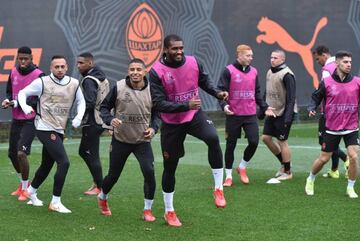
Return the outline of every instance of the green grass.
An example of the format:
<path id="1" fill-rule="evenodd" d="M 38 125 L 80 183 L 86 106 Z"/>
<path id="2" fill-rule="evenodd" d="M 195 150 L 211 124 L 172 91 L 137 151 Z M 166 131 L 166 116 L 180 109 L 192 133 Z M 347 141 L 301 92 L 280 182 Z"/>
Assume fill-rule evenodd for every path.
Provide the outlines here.
<path id="1" fill-rule="evenodd" d="M 113 214 L 110 218 L 99 215 L 95 197 L 87 197 L 81 193 L 91 185 L 91 178 L 88 170 L 77 152 L 79 139 L 66 140 L 66 147 L 71 161 L 71 165 L 63 191 L 62 200 L 65 205 L 72 210 L 72 214 L 49 213 L 46 206 L 51 198 L 54 170 L 40 188 L 38 197 L 46 203 L 44 207 L 31 207 L 9 195 L 17 185 L 17 178 L 7 157 L 7 144 L 0 144 L 0 176 L 1 180 L 0 199 L 0 240 L 26 240 L 30 241 L 47 240 L 197 240 L 312 240 L 360 240 L 360 234 L 358 230 L 359 216 L 359 200 L 351 200 L 345 196 L 346 180 L 342 177 L 336 180 L 317 177 L 314 197 L 307 197 L 304 193 L 305 179 L 314 159 L 320 154 L 316 136 L 317 128 L 314 124 L 294 125 L 289 142 L 292 149 L 293 161 L 294 179 L 277 185 L 270 185 L 265 183 L 276 171 L 279 165 L 274 156 L 261 143 L 247 171 L 251 182 L 248 186 L 240 184 L 235 174 L 235 186 L 225 189 L 228 206 L 224 209 L 216 209 L 212 197 L 213 179 L 207 161 L 207 150 L 205 144 L 190 136 L 186 139 L 186 156 L 181 159 L 177 172 L 177 182 L 174 203 L 177 212 L 183 224 L 181 228 L 171 228 L 165 225 L 162 216 L 164 212 L 161 189 L 162 161 L 158 135 L 153 142 L 155 158 L 157 187 L 153 211 L 158 220 L 154 223 L 145 223 L 141 218 L 143 203 L 143 195 L 142 190 L 143 180 L 137 161 L 133 156 L 129 159 L 119 180 L 111 192 L 109 202 Z M 32 148 L 31 163 L 31 178 L 39 164 L 41 149 L 41 145 L 36 141 Z M 103 138 L 101 149 L 104 173 L 107 173 L 109 138 Z M 236 160 L 240 160 L 244 146 L 244 140 L 240 139 L 236 153 Z M 219 129 L 220 140 L 224 151 L 224 131 Z"/>

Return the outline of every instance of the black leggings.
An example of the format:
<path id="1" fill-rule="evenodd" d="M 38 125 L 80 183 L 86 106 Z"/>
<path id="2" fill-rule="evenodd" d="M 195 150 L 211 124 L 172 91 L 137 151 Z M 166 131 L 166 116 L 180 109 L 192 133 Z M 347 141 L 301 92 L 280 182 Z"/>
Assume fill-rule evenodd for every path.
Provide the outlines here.
<path id="1" fill-rule="evenodd" d="M 242 126 L 243 129 L 248 142 L 248 144 L 244 151 L 243 157 L 244 161 L 249 162 L 255 153 L 256 150 L 259 142 L 259 131 L 258 124 L 255 122 L 251 123 L 243 123 Z M 225 161 L 225 165 L 226 169 L 232 169 L 234 160 L 234 151 L 236 147 L 238 136 L 239 133 L 228 133 L 228 136 L 226 140 Z"/>
<path id="2" fill-rule="evenodd" d="M 163 163 L 164 169 L 162 179 L 162 187 L 164 192 L 173 192 L 175 188 L 175 174 L 179 159 L 185 153 L 183 144 L 187 134 L 189 134 L 205 142 L 208 148 L 208 161 L 212 169 L 216 169 L 223 168 L 223 164 L 222 153 L 218 136 L 212 121 L 208 119 L 205 113 L 200 110 L 195 115 L 192 121 L 184 124 L 169 124 L 163 123 L 161 131 L 161 144 L 164 158 Z"/>
<path id="3" fill-rule="evenodd" d="M 137 144 L 133 144 L 123 143 L 116 140 L 115 141 L 114 136 L 111 143 L 110 152 L 110 163 L 109 168 L 108 175 L 104 178 L 102 188 L 104 194 L 108 194 L 112 188 L 118 180 L 120 176 L 124 166 L 130 154 L 133 153 L 137 159 L 140 165 L 141 170 L 144 177 L 144 187 L 143 185 L 144 195 L 145 199 L 153 200 L 155 191 L 156 185 L 154 170 L 154 158 L 150 142 L 148 142 Z"/>
<path id="4" fill-rule="evenodd" d="M 96 125 L 88 126 L 82 128 L 82 136 L 80 145 L 79 150 L 79 154 L 83 159 L 88 167 L 92 176 L 94 182 L 100 189 L 102 186 L 102 182 L 103 178 L 102 173 L 102 168 L 99 154 L 99 150 L 100 136 L 103 131 L 103 127 Z"/>
<path id="5" fill-rule="evenodd" d="M 36 131 L 37 136 L 40 141 L 43 145 L 42 154 L 42 161 L 40 166 L 37 170 L 34 178 L 31 184 L 36 190 L 42 184 L 47 177 L 51 170 L 53 165 L 55 161 L 58 167 L 54 176 L 53 195 L 56 196 L 61 196 L 62 189 L 65 181 L 66 177 L 70 164 L 69 160 L 66 153 L 63 143 L 63 135 L 58 133 L 54 131 Z"/>
<path id="6" fill-rule="evenodd" d="M 347 157 L 346 153 L 339 148 L 335 151 L 334 151 L 331 158 L 332 158 L 332 164 L 331 169 L 334 170 L 338 169 L 339 161 L 339 157 L 343 161 L 345 162 L 347 158 Z"/>

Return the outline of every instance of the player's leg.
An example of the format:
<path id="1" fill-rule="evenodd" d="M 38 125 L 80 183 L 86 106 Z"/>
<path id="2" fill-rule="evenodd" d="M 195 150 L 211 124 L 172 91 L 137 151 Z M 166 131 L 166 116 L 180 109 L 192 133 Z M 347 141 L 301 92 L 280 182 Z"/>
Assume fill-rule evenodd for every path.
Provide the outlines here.
<path id="1" fill-rule="evenodd" d="M 226 139 L 225 160 L 225 171 L 226 177 L 223 186 L 231 186 L 232 184 L 232 171 L 234 160 L 234 151 L 236 147 L 238 137 L 239 139 L 241 135 L 241 127 L 240 123 L 237 122 L 237 118 L 232 116 L 226 116 L 225 138 Z"/>
<path id="2" fill-rule="evenodd" d="M 155 176 L 154 169 L 154 157 L 151 146 L 150 142 L 138 144 L 133 153 L 139 162 L 142 173 L 144 177 L 144 205 L 143 218 L 145 221 L 152 222 L 156 220 L 152 212 L 152 208 L 156 186 Z"/>
<path id="3" fill-rule="evenodd" d="M 194 117 L 189 126 L 187 132 L 191 135 L 203 141 L 207 144 L 208 148 L 208 161 L 211 167 L 213 175 L 214 181 L 214 190 L 213 194 L 216 207 L 222 208 L 226 207 L 226 201 L 224 196 L 223 187 L 223 162 L 222 151 L 220 145 L 219 138 L 215 127 L 213 123 L 207 116 L 204 112 L 199 111 Z"/>

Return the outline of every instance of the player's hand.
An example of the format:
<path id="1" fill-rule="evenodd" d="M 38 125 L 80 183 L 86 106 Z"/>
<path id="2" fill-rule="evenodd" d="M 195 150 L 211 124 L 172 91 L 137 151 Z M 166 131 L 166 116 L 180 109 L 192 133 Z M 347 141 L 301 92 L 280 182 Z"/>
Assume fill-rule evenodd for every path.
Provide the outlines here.
<path id="1" fill-rule="evenodd" d="M 200 109 L 201 105 L 201 100 L 199 99 L 193 99 L 189 101 L 189 108 L 192 110 L 196 109 Z"/>
<path id="2" fill-rule="evenodd" d="M 111 127 L 112 125 L 114 128 L 118 128 L 122 123 L 122 121 L 121 120 L 117 118 L 113 118 L 111 121 L 110 125 L 111 123 Z"/>
<path id="3" fill-rule="evenodd" d="M 309 111 L 308 117 L 309 116 L 310 117 L 314 117 L 316 115 L 316 111 Z"/>
<path id="4" fill-rule="evenodd" d="M 81 122 L 82 120 L 77 117 L 75 117 L 72 121 L 72 125 L 74 128 L 78 128 L 81 124 Z"/>
<path id="5" fill-rule="evenodd" d="M 234 111 L 233 113 L 230 109 L 230 106 L 229 105 L 225 105 L 224 110 L 225 114 L 228 115 L 234 115 Z"/>
<path id="6" fill-rule="evenodd" d="M 276 114 L 272 111 L 276 109 L 274 108 L 269 106 L 265 112 L 266 117 L 267 116 L 270 116 L 275 118 L 276 116 Z"/>
<path id="7" fill-rule="evenodd" d="M 4 109 L 6 109 L 11 106 L 11 101 L 10 101 L 7 99 L 6 99 L 2 101 L 2 103 L 1 107 Z"/>
<path id="8" fill-rule="evenodd" d="M 152 128 L 148 128 L 144 131 L 144 135 L 145 139 L 151 139 L 153 136 L 154 138 L 155 132 L 156 131 Z"/>
<path id="9" fill-rule="evenodd" d="M 27 115 L 32 114 L 30 113 L 34 112 L 33 108 L 31 106 L 27 105 L 23 106 L 22 107 L 22 111 Z"/>
<path id="10" fill-rule="evenodd" d="M 217 93 L 217 98 L 218 98 L 225 101 L 228 100 L 228 92 L 226 91 L 221 91 Z"/>

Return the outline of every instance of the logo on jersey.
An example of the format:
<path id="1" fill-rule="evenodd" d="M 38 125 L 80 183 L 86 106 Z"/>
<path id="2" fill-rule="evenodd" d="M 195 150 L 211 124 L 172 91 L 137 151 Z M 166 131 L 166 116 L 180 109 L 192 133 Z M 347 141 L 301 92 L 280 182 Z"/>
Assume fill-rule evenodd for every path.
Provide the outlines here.
<path id="1" fill-rule="evenodd" d="M 238 83 L 240 83 L 242 80 L 240 74 L 236 74 L 235 79 L 234 81 Z"/>
<path id="2" fill-rule="evenodd" d="M 131 96 L 129 92 L 125 92 L 124 94 L 124 98 L 121 99 L 121 101 L 126 103 L 130 103 L 132 100 Z"/>
<path id="3" fill-rule="evenodd" d="M 162 53 L 163 45 L 163 28 L 160 20 L 156 12 L 146 3 L 142 3 L 139 7 L 137 7 L 130 17 L 127 25 L 126 32 L 126 44 L 127 48 L 130 58 L 137 58 L 142 59 L 145 63 L 148 71 L 154 62 L 159 59 Z"/>
<path id="4" fill-rule="evenodd" d="M 165 75 L 164 82 L 165 80 L 166 84 L 174 84 L 175 82 L 175 78 L 173 77 L 171 72 L 166 72 Z"/>
<path id="5" fill-rule="evenodd" d="M 211 120 L 206 120 L 209 125 L 213 125 L 213 121 Z"/>

